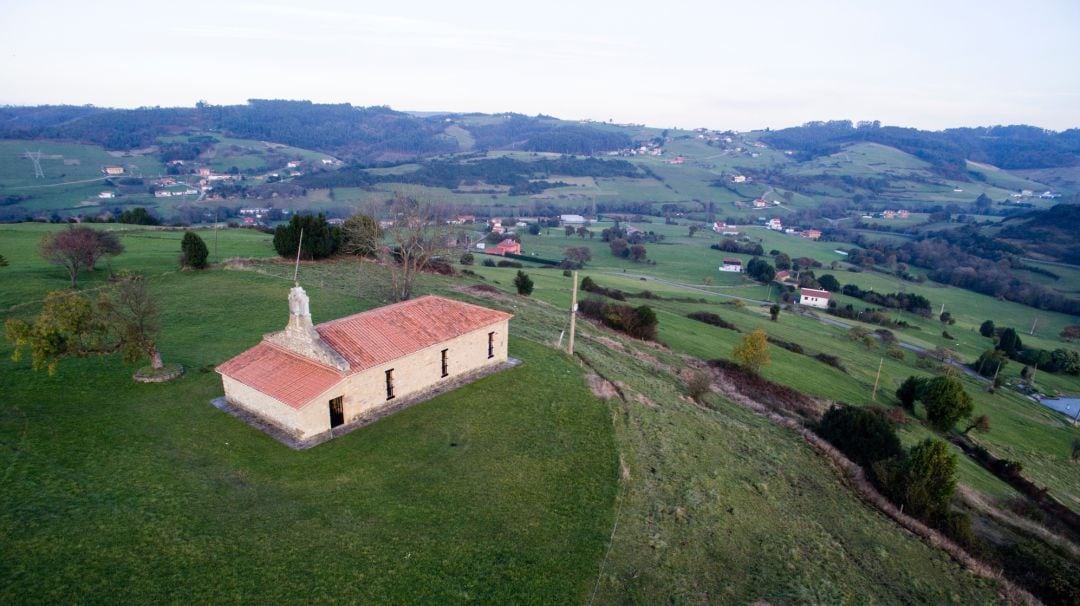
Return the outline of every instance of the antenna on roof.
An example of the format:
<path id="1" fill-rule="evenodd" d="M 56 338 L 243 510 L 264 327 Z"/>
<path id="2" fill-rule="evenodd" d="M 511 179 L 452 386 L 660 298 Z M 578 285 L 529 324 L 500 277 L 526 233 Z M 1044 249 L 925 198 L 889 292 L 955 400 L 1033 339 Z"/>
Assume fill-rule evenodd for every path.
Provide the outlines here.
<path id="1" fill-rule="evenodd" d="M 296 259 L 294 273 L 294 285 L 298 287 L 299 286 L 298 279 L 298 270 L 302 244 L 303 232 L 303 228 L 301 228 L 298 245 L 297 257 Z"/>

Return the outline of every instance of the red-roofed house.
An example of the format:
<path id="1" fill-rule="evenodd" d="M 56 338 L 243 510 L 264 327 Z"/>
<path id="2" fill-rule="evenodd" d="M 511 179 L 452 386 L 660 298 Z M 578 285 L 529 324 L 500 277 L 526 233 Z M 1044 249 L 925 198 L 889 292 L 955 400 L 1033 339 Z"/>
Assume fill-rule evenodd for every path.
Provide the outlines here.
<path id="1" fill-rule="evenodd" d="M 307 294 L 297 285 L 289 293 L 290 319 L 285 330 L 265 335 L 260 343 L 217 367 L 228 403 L 303 442 L 345 424 L 366 422 L 389 407 L 400 408 L 433 392 L 495 369 L 507 361 L 508 313 L 431 295 L 363 312 L 313 326 Z"/>
<path id="2" fill-rule="evenodd" d="M 521 247 L 520 243 L 509 238 L 503 240 L 495 246 L 484 250 L 489 254 L 501 255 L 512 254 L 521 254 Z"/>
<path id="3" fill-rule="evenodd" d="M 813 289 L 807 288 L 800 289 L 800 298 L 799 302 L 801 305 L 825 309 L 827 308 L 831 297 L 831 292 L 824 290 Z"/>

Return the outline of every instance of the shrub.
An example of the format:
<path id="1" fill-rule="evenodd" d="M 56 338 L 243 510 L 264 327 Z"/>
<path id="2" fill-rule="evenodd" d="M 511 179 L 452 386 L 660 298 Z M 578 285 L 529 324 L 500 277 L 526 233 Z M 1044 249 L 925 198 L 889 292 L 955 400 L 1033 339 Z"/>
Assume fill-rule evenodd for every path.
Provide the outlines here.
<path id="1" fill-rule="evenodd" d="M 815 428 L 817 433 L 832 444 L 853 461 L 864 467 L 870 467 L 876 462 L 895 457 L 903 457 L 904 451 L 892 425 L 888 420 L 868 410 L 849 406 L 834 407 L 827 411 Z"/>
<path id="2" fill-rule="evenodd" d="M 822 352 L 815 355 L 814 358 L 820 361 L 836 368 L 847 374 L 847 371 L 840 358 L 837 356 Z"/>
<path id="3" fill-rule="evenodd" d="M 910 376 L 903 381 L 895 393 L 896 397 L 900 400 L 901 405 L 908 410 L 913 410 L 915 402 L 918 396 L 918 392 L 924 380 L 920 377 Z"/>
<path id="4" fill-rule="evenodd" d="M 505 259 L 497 262 L 497 267 L 508 268 L 521 268 L 524 266 L 520 262 L 505 260 Z"/>
<path id="5" fill-rule="evenodd" d="M 654 311 L 650 307 L 643 305 L 635 308 L 624 304 L 605 303 L 598 299 L 591 298 L 579 303 L 579 311 L 584 315 L 600 321 L 606 326 L 623 332 L 635 338 L 654 340 L 656 335 L 656 328 L 658 321 Z"/>
<path id="6" fill-rule="evenodd" d="M 805 350 L 800 344 L 783 340 L 770 336 L 768 338 L 768 342 L 776 345 L 784 349 L 797 354 L 804 354 Z"/>
<path id="7" fill-rule="evenodd" d="M 711 386 L 710 378 L 707 373 L 700 371 L 695 371 L 689 377 L 686 382 L 687 391 L 688 395 L 696 401 L 700 401 L 703 396 L 710 392 Z"/>
<path id="8" fill-rule="evenodd" d="M 473 265 L 475 261 L 475 256 L 471 253 L 465 253 L 460 257 L 459 262 L 462 265 Z"/>
<path id="9" fill-rule="evenodd" d="M 494 260 L 490 259 L 484 259 L 482 263 L 483 266 L 488 267 L 496 267 L 496 264 Z"/>
<path id="10" fill-rule="evenodd" d="M 208 249 L 205 243 L 199 235 L 191 231 L 186 231 L 181 242 L 181 266 L 190 267 L 197 269 L 207 268 Z"/>
<path id="11" fill-rule="evenodd" d="M 718 315 L 714 313 L 705 311 L 699 311 L 688 314 L 689 318 L 708 324 L 731 330 L 738 332 L 742 332 L 733 324 L 724 320 Z"/>

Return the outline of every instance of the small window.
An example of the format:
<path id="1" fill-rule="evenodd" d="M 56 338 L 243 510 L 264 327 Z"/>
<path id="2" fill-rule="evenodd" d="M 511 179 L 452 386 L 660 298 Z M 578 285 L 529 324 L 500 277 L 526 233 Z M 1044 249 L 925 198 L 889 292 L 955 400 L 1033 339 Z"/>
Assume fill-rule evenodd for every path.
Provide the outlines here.
<path id="1" fill-rule="evenodd" d="M 447 377 L 449 373 L 448 372 L 448 349 L 442 349 L 441 352 L 441 377 Z"/>
<path id="2" fill-rule="evenodd" d="M 494 357 L 494 340 L 495 332 L 488 332 L 488 357 L 489 359 Z"/>
<path id="3" fill-rule="evenodd" d="M 386 386 L 387 400 L 393 399 L 395 397 L 394 392 L 393 373 L 393 369 L 385 370 L 386 380 Z"/>

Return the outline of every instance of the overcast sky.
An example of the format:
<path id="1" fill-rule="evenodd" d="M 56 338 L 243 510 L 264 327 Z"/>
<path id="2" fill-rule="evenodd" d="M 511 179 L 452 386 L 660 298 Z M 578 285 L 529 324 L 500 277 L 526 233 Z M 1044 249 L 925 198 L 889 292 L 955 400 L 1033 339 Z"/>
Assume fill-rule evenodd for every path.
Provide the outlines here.
<path id="1" fill-rule="evenodd" d="M 122 107 L 241 103 L 250 98 L 280 98 L 390 106 L 399 110 L 543 113 L 559 117 L 638 122 L 660 127 L 775 128 L 828 119 L 879 119 L 882 123 L 936 129 L 953 126 L 1028 123 L 1058 130 L 1080 126 L 1080 1 L 1056 1 L 748 1 L 505 1 L 354 2 L 321 0 L 242 2 L 189 0 L 181 2 L 39 1 L 6 2 L 0 23 L 0 104 L 87 104 Z"/>

